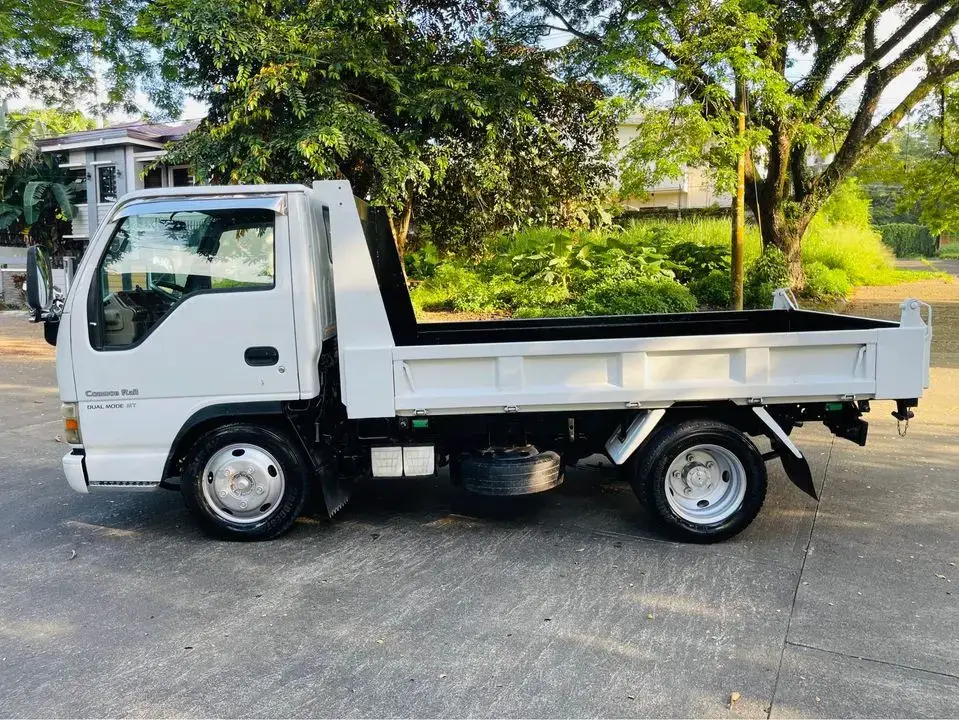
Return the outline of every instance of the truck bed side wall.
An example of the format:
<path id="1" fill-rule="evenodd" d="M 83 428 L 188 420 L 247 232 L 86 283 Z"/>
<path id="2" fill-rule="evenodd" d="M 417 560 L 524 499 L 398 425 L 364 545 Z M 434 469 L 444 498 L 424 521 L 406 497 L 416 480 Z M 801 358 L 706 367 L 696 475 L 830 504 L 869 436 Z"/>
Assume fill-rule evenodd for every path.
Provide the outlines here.
<path id="1" fill-rule="evenodd" d="M 455 414 L 502 411 L 505 406 L 516 406 L 518 411 L 623 408 L 629 403 L 641 403 L 643 407 L 666 407 L 677 401 L 731 400 L 742 403 L 757 397 L 770 402 L 812 400 L 835 400 L 848 393 L 866 397 L 875 392 L 877 330 L 637 338 L 447 346 L 440 345 L 396 348 L 393 368 L 397 411 L 402 415 L 418 409 L 441 414 Z"/>

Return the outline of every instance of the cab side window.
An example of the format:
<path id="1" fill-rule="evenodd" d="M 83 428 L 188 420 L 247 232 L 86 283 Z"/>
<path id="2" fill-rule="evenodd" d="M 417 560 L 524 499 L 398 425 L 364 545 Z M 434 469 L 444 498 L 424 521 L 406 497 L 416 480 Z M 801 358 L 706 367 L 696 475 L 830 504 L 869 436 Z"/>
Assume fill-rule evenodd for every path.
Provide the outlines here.
<path id="1" fill-rule="evenodd" d="M 274 212 L 261 209 L 232 209 L 228 210 L 184 211 L 130 215 L 120 221 L 99 265 L 90 299 L 91 307 L 91 342 L 97 349 L 118 349 L 136 345 L 187 298 L 200 293 L 263 290 L 275 287 Z"/>

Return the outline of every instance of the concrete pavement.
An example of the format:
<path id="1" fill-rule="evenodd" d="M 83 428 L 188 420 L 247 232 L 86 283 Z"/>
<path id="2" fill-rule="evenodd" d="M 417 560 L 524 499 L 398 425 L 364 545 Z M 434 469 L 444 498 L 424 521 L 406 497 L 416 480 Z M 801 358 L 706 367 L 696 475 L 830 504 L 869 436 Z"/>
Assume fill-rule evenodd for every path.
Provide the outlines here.
<path id="1" fill-rule="evenodd" d="M 773 464 L 769 497 L 761 516 L 744 534 L 720 546 L 696 547 L 664 542 L 649 531 L 648 521 L 627 487 L 604 470 L 583 468 L 517 517 L 485 521 L 452 515 L 446 481 L 378 483 L 365 488 L 333 523 L 304 519 L 290 535 L 276 542 L 249 545 L 212 542 L 194 530 L 176 493 L 74 495 L 60 475 L 57 406 L 52 358 L 19 316 L 0 314 L 0 716 L 344 716 L 525 716 L 814 717 L 818 716 L 959 716 L 959 489 L 959 457 L 954 418 L 959 405 L 959 285 L 936 304 L 937 330 L 932 390 L 903 439 L 885 403 L 874 404 L 867 448 L 835 439 L 821 426 L 796 431 L 823 494 L 819 506 L 788 483 Z M 873 314 L 896 314 L 891 298 L 866 301 Z"/>

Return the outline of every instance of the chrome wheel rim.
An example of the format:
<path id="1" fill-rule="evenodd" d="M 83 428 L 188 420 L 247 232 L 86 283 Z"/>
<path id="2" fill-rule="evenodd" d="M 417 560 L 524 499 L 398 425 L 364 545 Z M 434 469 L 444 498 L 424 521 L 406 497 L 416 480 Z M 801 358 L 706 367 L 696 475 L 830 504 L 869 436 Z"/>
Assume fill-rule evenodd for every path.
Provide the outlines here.
<path id="1" fill-rule="evenodd" d="M 285 478 L 280 465 L 272 455 L 262 448 L 248 444 L 232 444 L 221 449 L 213 455 L 204 468 L 202 479 L 203 496 L 209 508 L 219 517 L 232 523 L 251 524 L 264 520 L 276 511 L 285 488 Z"/>
<path id="2" fill-rule="evenodd" d="M 738 457 L 728 449 L 713 444 L 703 444 L 694 446 L 681 452 L 668 467 L 665 480 L 665 492 L 668 505 L 675 514 L 686 521 L 699 525 L 715 525 L 731 517 L 742 505 L 747 485 L 746 471 Z"/>

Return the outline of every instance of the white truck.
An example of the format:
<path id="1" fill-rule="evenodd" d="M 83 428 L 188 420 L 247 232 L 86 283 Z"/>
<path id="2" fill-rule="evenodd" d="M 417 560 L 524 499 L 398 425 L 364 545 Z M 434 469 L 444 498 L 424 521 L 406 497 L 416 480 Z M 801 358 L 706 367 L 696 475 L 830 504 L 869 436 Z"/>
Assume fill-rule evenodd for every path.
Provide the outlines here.
<path id="1" fill-rule="evenodd" d="M 326 181 L 313 184 L 176 188 L 137 191 L 119 200 L 87 249 L 62 308 L 52 308 L 49 263 L 42 251 L 31 248 L 28 265 L 28 300 L 57 350 L 57 374 L 69 452 L 62 461 L 67 480 L 75 491 L 180 489 L 190 511 L 208 532 L 232 539 L 269 539 L 290 528 L 312 494 L 332 517 L 347 501 L 357 478 L 433 476 L 443 465 L 462 492 L 485 496 L 522 495 L 549 490 L 563 481 L 565 465 L 602 452 L 625 473 L 643 506 L 663 531 L 680 540 L 714 543 L 745 529 L 761 509 L 767 486 L 766 462 L 778 457 L 795 485 L 816 498 L 808 465 L 789 435 L 803 421 L 823 421 L 836 435 L 864 444 L 867 426 L 861 417 L 872 399 L 897 400 L 896 418 L 906 422 L 928 383 L 930 331 L 917 300 L 904 301 L 899 323 L 800 310 L 785 290 L 776 292 L 772 310 L 417 324 L 386 217 L 355 200 L 347 182 Z M 768 436 L 772 450 L 762 455 L 750 437 Z"/>

